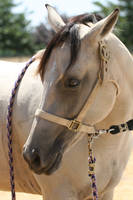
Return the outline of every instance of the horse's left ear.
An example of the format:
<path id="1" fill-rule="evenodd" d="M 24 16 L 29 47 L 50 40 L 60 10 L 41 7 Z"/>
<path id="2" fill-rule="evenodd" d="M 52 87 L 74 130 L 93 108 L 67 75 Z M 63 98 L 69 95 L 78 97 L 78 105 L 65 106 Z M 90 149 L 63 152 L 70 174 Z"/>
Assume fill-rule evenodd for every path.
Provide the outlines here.
<path id="1" fill-rule="evenodd" d="M 57 32 L 61 30 L 65 25 L 65 24 L 62 18 L 61 17 L 56 11 L 53 7 L 48 4 L 45 5 L 48 11 L 48 19 L 50 24 L 55 32 Z"/>
<path id="2" fill-rule="evenodd" d="M 118 19 L 119 11 L 119 9 L 115 9 L 110 15 L 100 21 L 95 24 L 95 26 L 94 26 L 89 34 L 90 36 L 93 40 L 94 41 L 98 39 L 99 40 L 103 38 L 110 33 L 113 29 Z"/>

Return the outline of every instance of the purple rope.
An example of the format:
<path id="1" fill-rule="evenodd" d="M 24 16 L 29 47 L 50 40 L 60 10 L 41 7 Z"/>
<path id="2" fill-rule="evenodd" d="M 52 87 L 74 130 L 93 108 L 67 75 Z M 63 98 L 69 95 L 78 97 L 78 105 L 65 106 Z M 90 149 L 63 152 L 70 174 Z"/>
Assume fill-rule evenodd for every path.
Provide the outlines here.
<path id="1" fill-rule="evenodd" d="M 8 107 L 7 120 L 7 129 L 8 145 L 8 154 L 9 160 L 10 176 L 10 182 L 11 190 L 12 200 L 16 200 L 15 187 L 14 171 L 13 162 L 13 157 L 12 140 L 12 121 L 13 107 L 16 93 L 18 89 L 20 83 L 25 73 L 29 66 L 35 59 L 35 57 L 34 57 L 30 59 L 23 70 L 22 71 L 17 80 L 15 83 L 14 87 L 12 91 Z"/>
<path id="2" fill-rule="evenodd" d="M 89 172 L 93 172 L 92 173 L 88 173 L 88 175 L 91 179 L 91 184 L 93 196 L 93 200 L 98 200 L 98 192 L 96 182 L 96 177 L 94 171 L 94 167 L 91 167 L 95 165 L 96 159 L 94 156 L 93 158 L 92 149 L 89 149 L 88 165 L 88 166 L 89 170 Z"/>

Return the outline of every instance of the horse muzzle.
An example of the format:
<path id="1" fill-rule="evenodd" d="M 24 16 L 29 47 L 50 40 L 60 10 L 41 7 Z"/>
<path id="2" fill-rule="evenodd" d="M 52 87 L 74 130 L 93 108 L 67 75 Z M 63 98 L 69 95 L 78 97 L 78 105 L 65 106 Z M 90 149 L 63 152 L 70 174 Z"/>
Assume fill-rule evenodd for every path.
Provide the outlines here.
<path id="1" fill-rule="evenodd" d="M 52 154 L 50 154 L 46 157 L 48 158 L 42 159 L 38 150 L 37 152 L 37 149 L 34 149 L 30 150 L 29 148 L 25 148 L 24 146 L 23 152 L 23 156 L 25 160 L 28 164 L 30 169 L 35 173 L 41 175 L 39 174 L 44 174 L 49 175 L 53 174 L 60 166 L 62 158 L 62 154 L 61 152 Z"/>

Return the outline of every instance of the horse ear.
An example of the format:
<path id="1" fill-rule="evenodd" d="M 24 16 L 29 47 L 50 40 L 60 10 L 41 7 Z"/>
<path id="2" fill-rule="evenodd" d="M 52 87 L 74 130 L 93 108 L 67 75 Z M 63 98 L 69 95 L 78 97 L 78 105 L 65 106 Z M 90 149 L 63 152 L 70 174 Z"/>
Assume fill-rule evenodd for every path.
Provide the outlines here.
<path id="1" fill-rule="evenodd" d="M 118 19 L 119 11 L 119 9 L 115 9 L 110 15 L 100 21 L 95 24 L 95 26 L 94 26 L 89 34 L 90 35 L 92 36 L 90 36 L 93 40 L 93 41 L 98 39 L 98 40 L 103 38 L 110 33 L 113 29 Z"/>
<path id="2" fill-rule="evenodd" d="M 45 5 L 48 11 L 48 19 L 50 24 L 55 32 L 57 32 L 61 30 L 65 25 L 64 21 L 63 20 L 53 7 L 48 4 Z"/>

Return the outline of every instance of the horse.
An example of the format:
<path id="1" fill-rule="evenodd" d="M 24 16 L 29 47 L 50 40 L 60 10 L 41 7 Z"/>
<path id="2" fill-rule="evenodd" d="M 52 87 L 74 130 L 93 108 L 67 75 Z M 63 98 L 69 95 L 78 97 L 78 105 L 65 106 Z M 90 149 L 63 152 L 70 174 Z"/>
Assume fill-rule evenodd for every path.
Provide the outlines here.
<path id="1" fill-rule="evenodd" d="M 78 117 L 86 102 L 90 99 L 82 114 L 82 123 L 97 130 L 107 129 L 112 125 L 116 125 L 124 123 L 133 117 L 132 99 L 133 97 L 132 87 L 133 83 L 133 60 L 132 56 L 124 45 L 112 32 L 118 19 L 119 9 L 114 10 L 108 17 L 99 20 L 98 16 L 82 15 L 72 18 L 66 25 L 61 17 L 52 6 L 46 5 L 48 12 L 49 21 L 56 34 L 48 45 L 46 49 L 35 55 L 35 61 L 31 64 L 22 80 L 16 95 L 13 111 L 13 151 L 15 174 L 16 191 L 37 194 L 42 194 L 44 200 L 74 200 L 93 199 L 90 179 L 88 179 L 88 136 L 86 131 L 78 131 L 78 126 L 75 132 L 60 124 L 59 120 L 72 120 Z M 112 200 L 115 188 L 120 180 L 132 150 L 133 142 L 133 138 L 131 132 L 127 130 L 113 135 L 109 133 L 101 135 L 93 139 L 92 147 L 96 160 L 95 170 L 99 200 Z M 0 128 L 0 160 L 2 161 L 0 167 L 0 190 L 10 190 L 8 176 L 8 157 L 6 127 L 6 117 L 8 104 L 12 88 L 21 68 L 26 64 L 15 63 L 0 61 Z M 99 54 L 99 46 L 102 42 L 105 50 L 105 56 L 109 58 L 102 64 Z M 44 114 L 44 111 L 54 119 L 57 118 L 56 122 L 50 121 L 35 111 L 38 109 Z M 99 86 L 96 88 L 97 82 Z"/>

